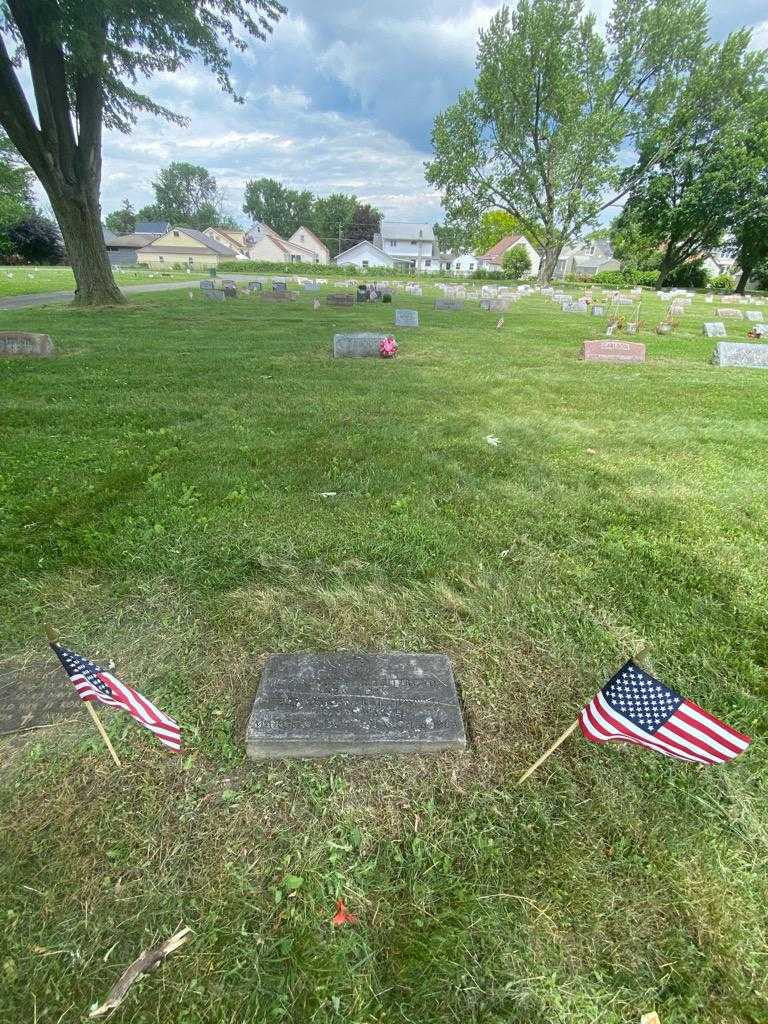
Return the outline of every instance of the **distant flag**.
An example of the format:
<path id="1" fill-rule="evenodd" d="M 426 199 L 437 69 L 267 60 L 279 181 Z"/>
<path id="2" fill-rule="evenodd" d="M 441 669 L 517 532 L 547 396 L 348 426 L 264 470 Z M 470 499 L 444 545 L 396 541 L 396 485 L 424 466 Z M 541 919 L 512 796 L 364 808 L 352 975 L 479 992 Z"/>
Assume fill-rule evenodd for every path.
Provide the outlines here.
<path id="1" fill-rule="evenodd" d="M 121 682 L 116 676 L 88 659 L 69 650 L 56 642 L 51 642 L 52 647 L 82 700 L 87 702 L 96 701 L 110 707 L 127 711 L 131 716 L 157 736 L 161 743 L 177 753 L 181 748 L 181 733 L 178 724 L 137 691 Z"/>
<path id="2" fill-rule="evenodd" d="M 748 747 L 751 738 L 737 731 L 685 698 L 639 667 L 630 658 L 581 712 L 579 723 L 582 733 L 588 740 L 599 743 L 621 741 L 639 744 L 671 757 L 706 765 L 729 762 Z"/>

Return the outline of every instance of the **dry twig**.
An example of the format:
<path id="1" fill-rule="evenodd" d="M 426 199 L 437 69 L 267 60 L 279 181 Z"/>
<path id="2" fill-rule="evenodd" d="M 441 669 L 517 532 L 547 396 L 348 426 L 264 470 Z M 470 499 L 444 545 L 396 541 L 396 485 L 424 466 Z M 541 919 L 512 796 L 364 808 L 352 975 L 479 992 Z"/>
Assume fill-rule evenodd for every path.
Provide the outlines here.
<path id="1" fill-rule="evenodd" d="M 89 1019 L 101 1017 L 119 1007 L 127 994 L 130 987 L 142 974 L 148 973 L 155 968 L 168 956 L 182 946 L 190 938 L 191 928 L 185 927 L 177 932 L 158 946 L 148 951 L 143 951 L 140 955 L 123 973 L 112 987 L 104 1003 L 96 1006 L 89 1013 Z"/>

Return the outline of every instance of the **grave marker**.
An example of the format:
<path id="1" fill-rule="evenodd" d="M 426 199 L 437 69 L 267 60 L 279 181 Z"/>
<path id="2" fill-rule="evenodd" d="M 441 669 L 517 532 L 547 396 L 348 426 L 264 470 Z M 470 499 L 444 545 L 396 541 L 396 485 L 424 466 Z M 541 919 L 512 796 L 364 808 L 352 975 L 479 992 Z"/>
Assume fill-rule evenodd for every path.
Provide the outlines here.
<path id="1" fill-rule="evenodd" d="M 743 313 L 739 310 L 728 307 L 716 308 L 716 314 L 722 318 L 726 318 L 743 319 Z"/>
<path id="2" fill-rule="evenodd" d="M 204 298 L 208 300 L 220 302 L 224 302 L 226 297 L 223 290 L 217 289 L 207 289 L 203 291 Z"/>
<path id="3" fill-rule="evenodd" d="M 464 303 L 461 301 L 454 301 L 443 299 L 437 299 L 435 302 L 435 309 L 437 310 L 455 312 L 462 311 L 464 308 Z"/>
<path id="4" fill-rule="evenodd" d="M 721 322 L 705 322 L 703 325 L 703 335 L 708 338 L 726 337 L 726 331 L 725 324 Z"/>
<path id="5" fill-rule="evenodd" d="M 609 340 L 590 340 L 583 343 L 582 347 L 581 358 L 591 362 L 618 362 L 623 363 L 627 362 L 640 363 L 645 362 L 645 345 L 641 343 Z"/>
<path id="6" fill-rule="evenodd" d="M 381 341 L 391 336 L 383 333 L 361 332 L 357 333 L 343 333 L 335 334 L 333 338 L 332 353 L 334 358 L 350 357 L 355 358 L 380 357 L 380 351 L 379 346 Z"/>
<path id="7" fill-rule="evenodd" d="M 246 731 L 246 753 L 253 759 L 284 757 L 322 757 L 342 753 L 356 754 L 419 753 L 466 749 L 466 737 L 451 664 L 447 656 L 436 654 L 371 654 L 346 652 L 334 654 L 303 653 L 271 656 L 266 663 Z"/>
<path id="8" fill-rule="evenodd" d="M 326 298 L 326 304 L 332 306 L 354 306 L 354 297 L 352 294 L 338 293 L 336 294 L 329 294 Z"/>
<path id="9" fill-rule="evenodd" d="M 275 302 L 296 301 L 297 297 L 297 292 L 281 291 L 277 292 L 262 292 L 260 297 L 262 301 Z"/>
<path id="10" fill-rule="evenodd" d="M 746 319 L 751 322 L 763 322 L 763 315 L 762 311 L 758 310 L 749 310 L 745 312 Z"/>
<path id="11" fill-rule="evenodd" d="M 591 308 L 591 316 L 601 317 L 605 316 L 605 305 L 593 304 Z"/>
<path id="12" fill-rule="evenodd" d="M 49 335 L 40 333 L 14 332 L 1 332 L 0 337 L 0 357 L 31 357 L 48 358 L 55 356 L 55 350 Z"/>
<path id="13" fill-rule="evenodd" d="M 409 309 L 395 309 L 395 326 L 402 327 L 419 327 L 419 315 L 417 310 Z"/>
<path id="14" fill-rule="evenodd" d="M 726 342 L 718 342 L 710 361 L 715 365 L 729 367 L 756 368 L 763 368 L 768 369 L 768 346 L 761 344 L 754 344 L 743 342 Z"/>

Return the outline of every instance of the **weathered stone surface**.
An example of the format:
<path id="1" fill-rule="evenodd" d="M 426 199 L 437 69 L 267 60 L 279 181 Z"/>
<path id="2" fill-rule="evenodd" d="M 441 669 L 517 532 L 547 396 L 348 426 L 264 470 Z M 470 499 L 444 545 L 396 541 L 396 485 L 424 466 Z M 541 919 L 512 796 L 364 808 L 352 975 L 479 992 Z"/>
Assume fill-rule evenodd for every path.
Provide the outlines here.
<path id="1" fill-rule="evenodd" d="M 395 309 L 395 326 L 402 327 L 419 327 L 419 315 L 417 310 L 407 309 Z"/>
<path id="2" fill-rule="evenodd" d="M 332 352 L 334 358 L 347 357 L 380 357 L 379 344 L 382 340 L 390 335 L 382 333 L 361 332 L 353 333 L 334 334 Z"/>
<path id="3" fill-rule="evenodd" d="M 204 279 L 199 282 L 199 286 L 201 290 L 211 290 L 216 287 L 215 282 L 211 279 Z"/>
<path id="4" fill-rule="evenodd" d="M 224 291 L 219 289 L 207 289 L 203 291 L 204 298 L 213 301 L 224 302 L 226 297 Z"/>
<path id="5" fill-rule="evenodd" d="M 646 349 L 644 344 L 640 343 L 611 340 L 590 340 L 583 342 L 581 356 L 585 361 L 606 362 L 645 362 Z"/>
<path id="6" fill-rule="evenodd" d="M 711 361 L 715 365 L 732 367 L 755 368 L 761 368 L 768 369 L 768 345 L 742 342 L 726 342 L 718 343 L 713 353 Z"/>
<path id="7" fill-rule="evenodd" d="M 21 668 L 7 662 L 0 664 L 0 734 L 51 724 L 59 720 L 78 714 L 82 704 L 73 687 L 53 655 L 50 659 L 37 661 Z"/>
<path id="8" fill-rule="evenodd" d="M 1 332 L 0 337 L 0 357 L 13 356 L 40 357 L 44 358 L 54 356 L 55 350 L 49 335 L 38 333 L 12 332 Z"/>
<path id="9" fill-rule="evenodd" d="M 314 282 L 305 282 L 303 286 L 304 291 L 311 292 L 316 292 L 320 290 L 320 285 Z"/>
<path id="10" fill-rule="evenodd" d="M 763 322 L 763 312 L 760 310 L 749 310 L 745 312 L 746 319 L 752 322 Z"/>
<path id="11" fill-rule="evenodd" d="M 577 300 L 573 301 L 568 301 L 563 303 L 562 308 L 563 312 L 572 313 L 586 313 L 588 310 L 588 306 L 586 300 Z"/>
<path id="12" fill-rule="evenodd" d="M 296 301 L 297 297 L 297 292 L 282 291 L 272 292 L 261 292 L 261 300 L 269 302 L 277 302 Z"/>
<path id="13" fill-rule="evenodd" d="M 722 318 L 728 317 L 741 320 L 743 317 L 741 310 L 727 307 L 716 308 L 716 314 Z"/>
<path id="14" fill-rule="evenodd" d="M 281 280 L 273 279 L 272 288 L 273 293 L 283 293 L 287 290 L 287 286 L 286 282 Z"/>
<path id="15" fill-rule="evenodd" d="M 261 281 L 251 281 L 248 285 L 248 290 L 250 293 L 261 292 L 263 286 Z"/>
<path id="16" fill-rule="evenodd" d="M 600 304 L 593 304 L 591 307 L 591 316 L 601 317 L 605 316 L 605 306 Z"/>
<path id="17" fill-rule="evenodd" d="M 437 299 L 435 302 L 435 309 L 437 310 L 455 312 L 462 311 L 464 308 L 464 303 L 461 301 L 454 301 L 443 299 Z"/>
<path id="18" fill-rule="evenodd" d="M 338 754 L 430 753 L 448 749 L 464 750 L 466 738 L 450 660 L 442 654 L 299 653 L 287 655 L 272 655 L 267 662 L 246 730 L 246 752 L 252 758 L 261 759 L 279 757 L 320 757 Z"/>
<path id="19" fill-rule="evenodd" d="M 335 294 L 331 293 L 326 298 L 326 304 L 332 306 L 354 306 L 354 296 L 351 294 L 337 293 Z"/>
<path id="20" fill-rule="evenodd" d="M 480 308 L 483 310 L 497 312 L 504 312 L 508 310 L 509 306 L 509 301 L 504 298 L 488 298 L 480 301 Z"/>
<path id="21" fill-rule="evenodd" d="M 702 328 L 704 336 L 709 338 L 722 337 L 726 337 L 726 330 L 725 325 L 721 322 L 705 322 Z"/>

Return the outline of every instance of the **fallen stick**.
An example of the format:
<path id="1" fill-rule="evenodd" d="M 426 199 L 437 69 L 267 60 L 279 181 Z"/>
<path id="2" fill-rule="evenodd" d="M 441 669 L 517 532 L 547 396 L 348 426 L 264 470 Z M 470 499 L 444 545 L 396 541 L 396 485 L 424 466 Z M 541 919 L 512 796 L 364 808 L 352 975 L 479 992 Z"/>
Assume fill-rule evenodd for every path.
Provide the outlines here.
<path id="1" fill-rule="evenodd" d="M 91 1009 L 89 1015 L 90 1019 L 101 1017 L 119 1007 L 127 994 L 132 984 L 143 974 L 149 973 L 168 956 L 187 942 L 191 932 L 190 927 L 185 927 L 173 935 L 158 946 L 148 951 L 143 951 L 140 955 L 121 975 L 111 989 L 104 1003 Z"/>

